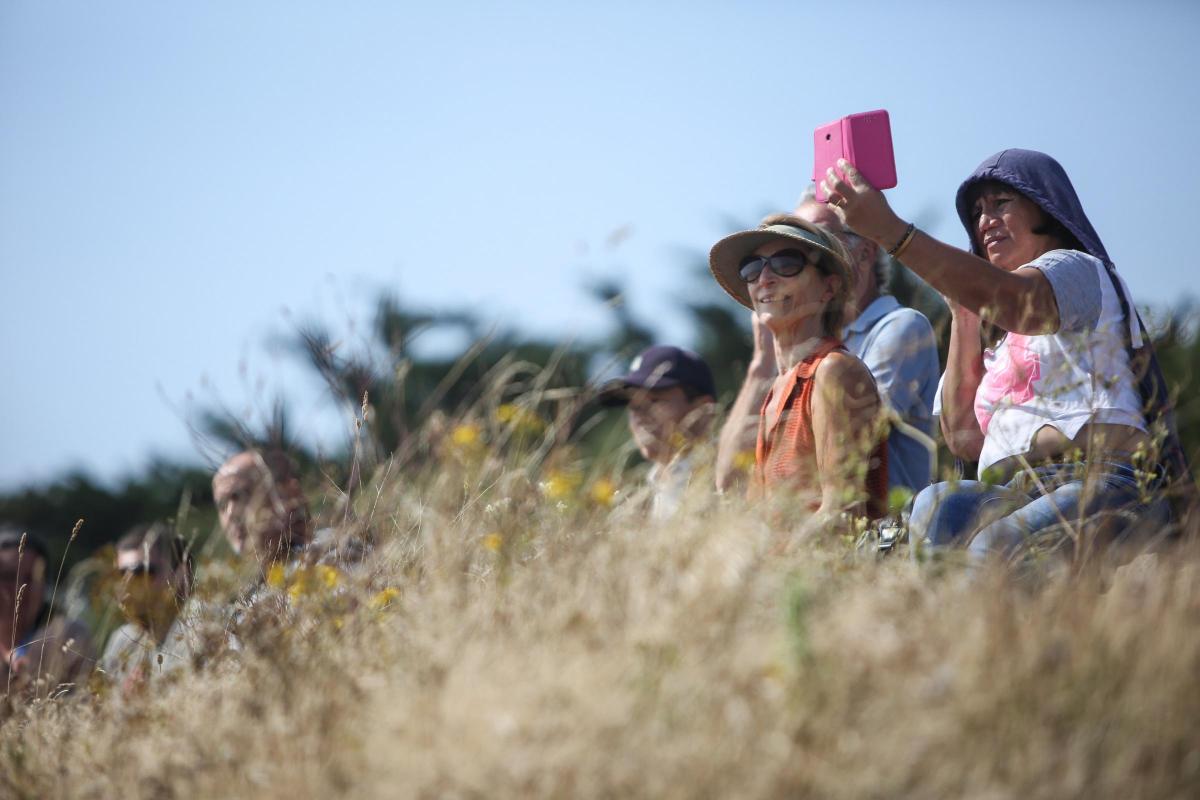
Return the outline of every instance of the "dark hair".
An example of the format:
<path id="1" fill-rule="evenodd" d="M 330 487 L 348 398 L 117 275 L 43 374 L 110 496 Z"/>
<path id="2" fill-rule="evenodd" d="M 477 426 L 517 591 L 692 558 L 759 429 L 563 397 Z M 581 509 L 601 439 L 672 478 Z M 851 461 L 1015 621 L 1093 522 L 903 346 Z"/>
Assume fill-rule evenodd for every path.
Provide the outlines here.
<path id="1" fill-rule="evenodd" d="M 175 571 L 183 564 L 190 575 L 194 565 L 188 542 L 164 522 L 137 525 L 121 537 L 116 544 L 116 550 L 140 550 L 144 548 L 149 551 L 164 554 L 170 570 Z"/>
<path id="2" fill-rule="evenodd" d="M 1011 185 L 996 179 L 981 180 L 972 186 L 969 193 L 967 207 L 973 209 L 975 203 L 984 192 L 1004 190 L 1012 192 L 1029 202 L 1037 208 L 1042 218 L 1031 230 L 1032 234 L 1052 237 L 1062 248 L 1088 252 L 1078 238 L 1062 222 L 1047 211 L 1038 203 L 1027 195 Z M 980 244 L 975 241 L 977 235 L 974 228 L 971 233 L 972 244 L 978 248 Z M 973 227 L 977 224 L 973 210 L 971 216 Z"/>
<path id="3" fill-rule="evenodd" d="M 1045 210 L 1038 206 L 1043 216 L 1043 220 L 1032 229 L 1032 233 L 1052 237 L 1065 249 L 1069 249 L 1087 252 L 1085 248 L 1079 240 L 1062 222 Z"/>
<path id="4" fill-rule="evenodd" d="M 9 524 L 0 524 L 0 550 L 17 549 L 22 546 L 22 539 L 24 539 L 24 551 L 34 553 L 48 563 L 49 559 L 48 549 L 41 538 L 30 532 L 23 532 Z"/>
<path id="5" fill-rule="evenodd" d="M 690 402 L 703 397 L 707 397 L 715 401 L 715 398 L 708 390 L 692 384 L 686 383 L 680 383 L 679 386 L 683 391 L 687 400 Z"/>

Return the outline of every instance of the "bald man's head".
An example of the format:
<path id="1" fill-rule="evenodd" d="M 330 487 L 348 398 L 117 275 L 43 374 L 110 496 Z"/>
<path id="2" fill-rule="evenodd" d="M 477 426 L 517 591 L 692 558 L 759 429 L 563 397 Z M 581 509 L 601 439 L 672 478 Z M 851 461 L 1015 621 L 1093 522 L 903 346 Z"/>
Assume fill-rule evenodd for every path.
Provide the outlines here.
<path id="1" fill-rule="evenodd" d="M 213 494 L 222 527 L 231 546 L 238 554 L 250 553 L 261 561 L 272 561 L 307 543 L 310 533 L 307 505 L 298 480 L 286 456 L 280 451 L 244 451 L 233 456 L 220 467 L 213 478 Z"/>
<path id="2" fill-rule="evenodd" d="M 876 263 L 879 257 L 879 248 L 871 241 L 848 231 L 831 206 L 812 197 L 805 197 L 794 211 L 796 216 L 824 227 L 839 238 L 850 254 L 855 272 L 855 294 L 852 300 L 856 312 L 847 317 L 851 319 L 864 309 L 881 293 L 881 282 Z"/>
<path id="3" fill-rule="evenodd" d="M 797 207 L 793 213 L 801 218 L 822 226 L 834 234 L 841 236 L 844 232 L 844 227 L 840 219 L 829 204 L 810 198 L 805 198 Z"/>

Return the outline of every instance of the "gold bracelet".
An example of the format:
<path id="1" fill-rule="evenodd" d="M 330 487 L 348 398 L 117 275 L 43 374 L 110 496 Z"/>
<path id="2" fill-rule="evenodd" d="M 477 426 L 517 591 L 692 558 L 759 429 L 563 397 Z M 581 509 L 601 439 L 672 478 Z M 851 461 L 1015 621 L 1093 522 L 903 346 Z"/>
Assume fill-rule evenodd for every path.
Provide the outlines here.
<path id="1" fill-rule="evenodd" d="M 916 230 L 914 223 L 909 223 L 901 239 L 893 248 L 888 251 L 888 255 L 898 260 L 903 251 L 908 247 L 915 236 Z"/>

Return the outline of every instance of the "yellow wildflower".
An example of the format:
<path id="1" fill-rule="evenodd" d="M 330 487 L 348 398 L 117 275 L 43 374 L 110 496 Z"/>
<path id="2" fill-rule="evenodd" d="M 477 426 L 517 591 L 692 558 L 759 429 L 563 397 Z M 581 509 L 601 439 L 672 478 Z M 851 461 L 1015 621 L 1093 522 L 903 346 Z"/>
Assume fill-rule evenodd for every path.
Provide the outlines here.
<path id="1" fill-rule="evenodd" d="M 515 434 L 524 437 L 534 437 L 539 436 L 545 431 L 546 423 L 534 412 L 518 405 L 509 403 L 499 406 L 496 413 L 497 420 L 512 429 Z"/>
<path id="2" fill-rule="evenodd" d="M 464 423 L 456 426 L 452 431 L 451 436 L 451 440 L 454 445 L 463 449 L 471 449 L 481 444 L 482 438 L 482 432 L 479 425 L 472 423 Z"/>
<path id="3" fill-rule="evenodd" d="M 327 588 L 335 588 L 340 582 L 340 572 L 335 568 L 328 565 L 316 565 L 315 571 L 319 580 Z"/>
<path id="4" fill-rule="evenodd" d="M 298 602 L 308 593 L 309 589 L 307 580 L 300 579 L 295 581 L 288 586 L 287 593 L 289 600 L 294 603 Z"/>
<path id="5" fill-rule="evenodd" d="M 392 587 L 387 587 L 374 595 L 369 602 L 369 607 L 373 610 L 381 610 L 388 607 L 400 598 L 401 594 L 398 588 Z"/>
<path id="6" fill-rule="evenodd" d="M 572 496 L 582 483 L 582 477 L 578 472 L 557 470 L 551 470 L 547 475 L 545 480 L 541 485 L 542 491 L 549 499 L 562 501 Z"/>
<path id="7" fill-rule="evenodd" d="M 610 479 L 601 477 L 592 483 L 589 493 L 589 496 L 593 502 L 600 506 L 609 507 L 612 505 L 616 492 L 616 486 Z"/>
<path id="8" fill-rule="evenodd" d="M 483 537 L 482 543 L 485 548 L 493 552 L 497 552 L 501 549 L 504 540 L 503 537 L 500 533 L 492 532 Z"/>
<path id="9" fill-rule="evenodd" d="M 337 569 L 327 565 L 317 565 L 313 567 L 303 567 L 296 570 L 293 574 L 287 589 L 288 596 L 293 601 L 297 601 L 304 596 L 335 588 L 340 582 L 341 576 Z"/>
<path id="10" fill-rule="evenodd" d="M 738 452 L 735 456 L 733 462 L 734 468 L 740 471 L 750 471 L 754 468 L 756 460 L 755 450 L 746 449 Z"/>
<path id="11" fill-rule="evenodd" d="M 265 579 L 268 586 L 275 589 L 279 589 L 283 588 L 286 578 L 284 565 L 277 563 L 273 563 L 269 568 L 266 574 Z"/>

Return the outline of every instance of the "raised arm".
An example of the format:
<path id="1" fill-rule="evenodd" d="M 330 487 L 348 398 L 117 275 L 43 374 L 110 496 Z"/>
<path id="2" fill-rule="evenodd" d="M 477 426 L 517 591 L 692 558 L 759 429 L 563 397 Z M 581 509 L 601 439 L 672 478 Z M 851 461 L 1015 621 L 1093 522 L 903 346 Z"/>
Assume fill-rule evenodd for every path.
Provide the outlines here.
<path id="1" fill-rule="evenodd" d="M 980 257 L 943 243 L 920 231 L 916 231 L 901 257 L 903 263 L 951 301 L 1011 332 L 1034 335 L 1057 332 L 1060 322 L 1054 293 L 1048 279 L 1038 269 L 1022 268 L 1010 271 L 996 267 Z M 906 235 L 909 226 L 891 210 L 881 192 L 871 187 L 853 166 L 843 160 L 838 163 L 847 178 L 843 180 L 831 169 L 822 183 L 834 206 L 849 226 L 890 252 Z"/>
<path id="2" fill-rule="evenodd" d="M 778 374 L 773 341 L 769 330 L 757 320 L 757 315 L 752 313 L 752 328 L 754 343 L 753 354 L 742 386 L 727 416 L 719 436 L 715 467 L 715 478 L 718 491 L 724 491 L 734 485 L 743 469 L 739 466 L 739 455 L 749 453 L 753 458 L 761 406 L 773 380 Z"/>

